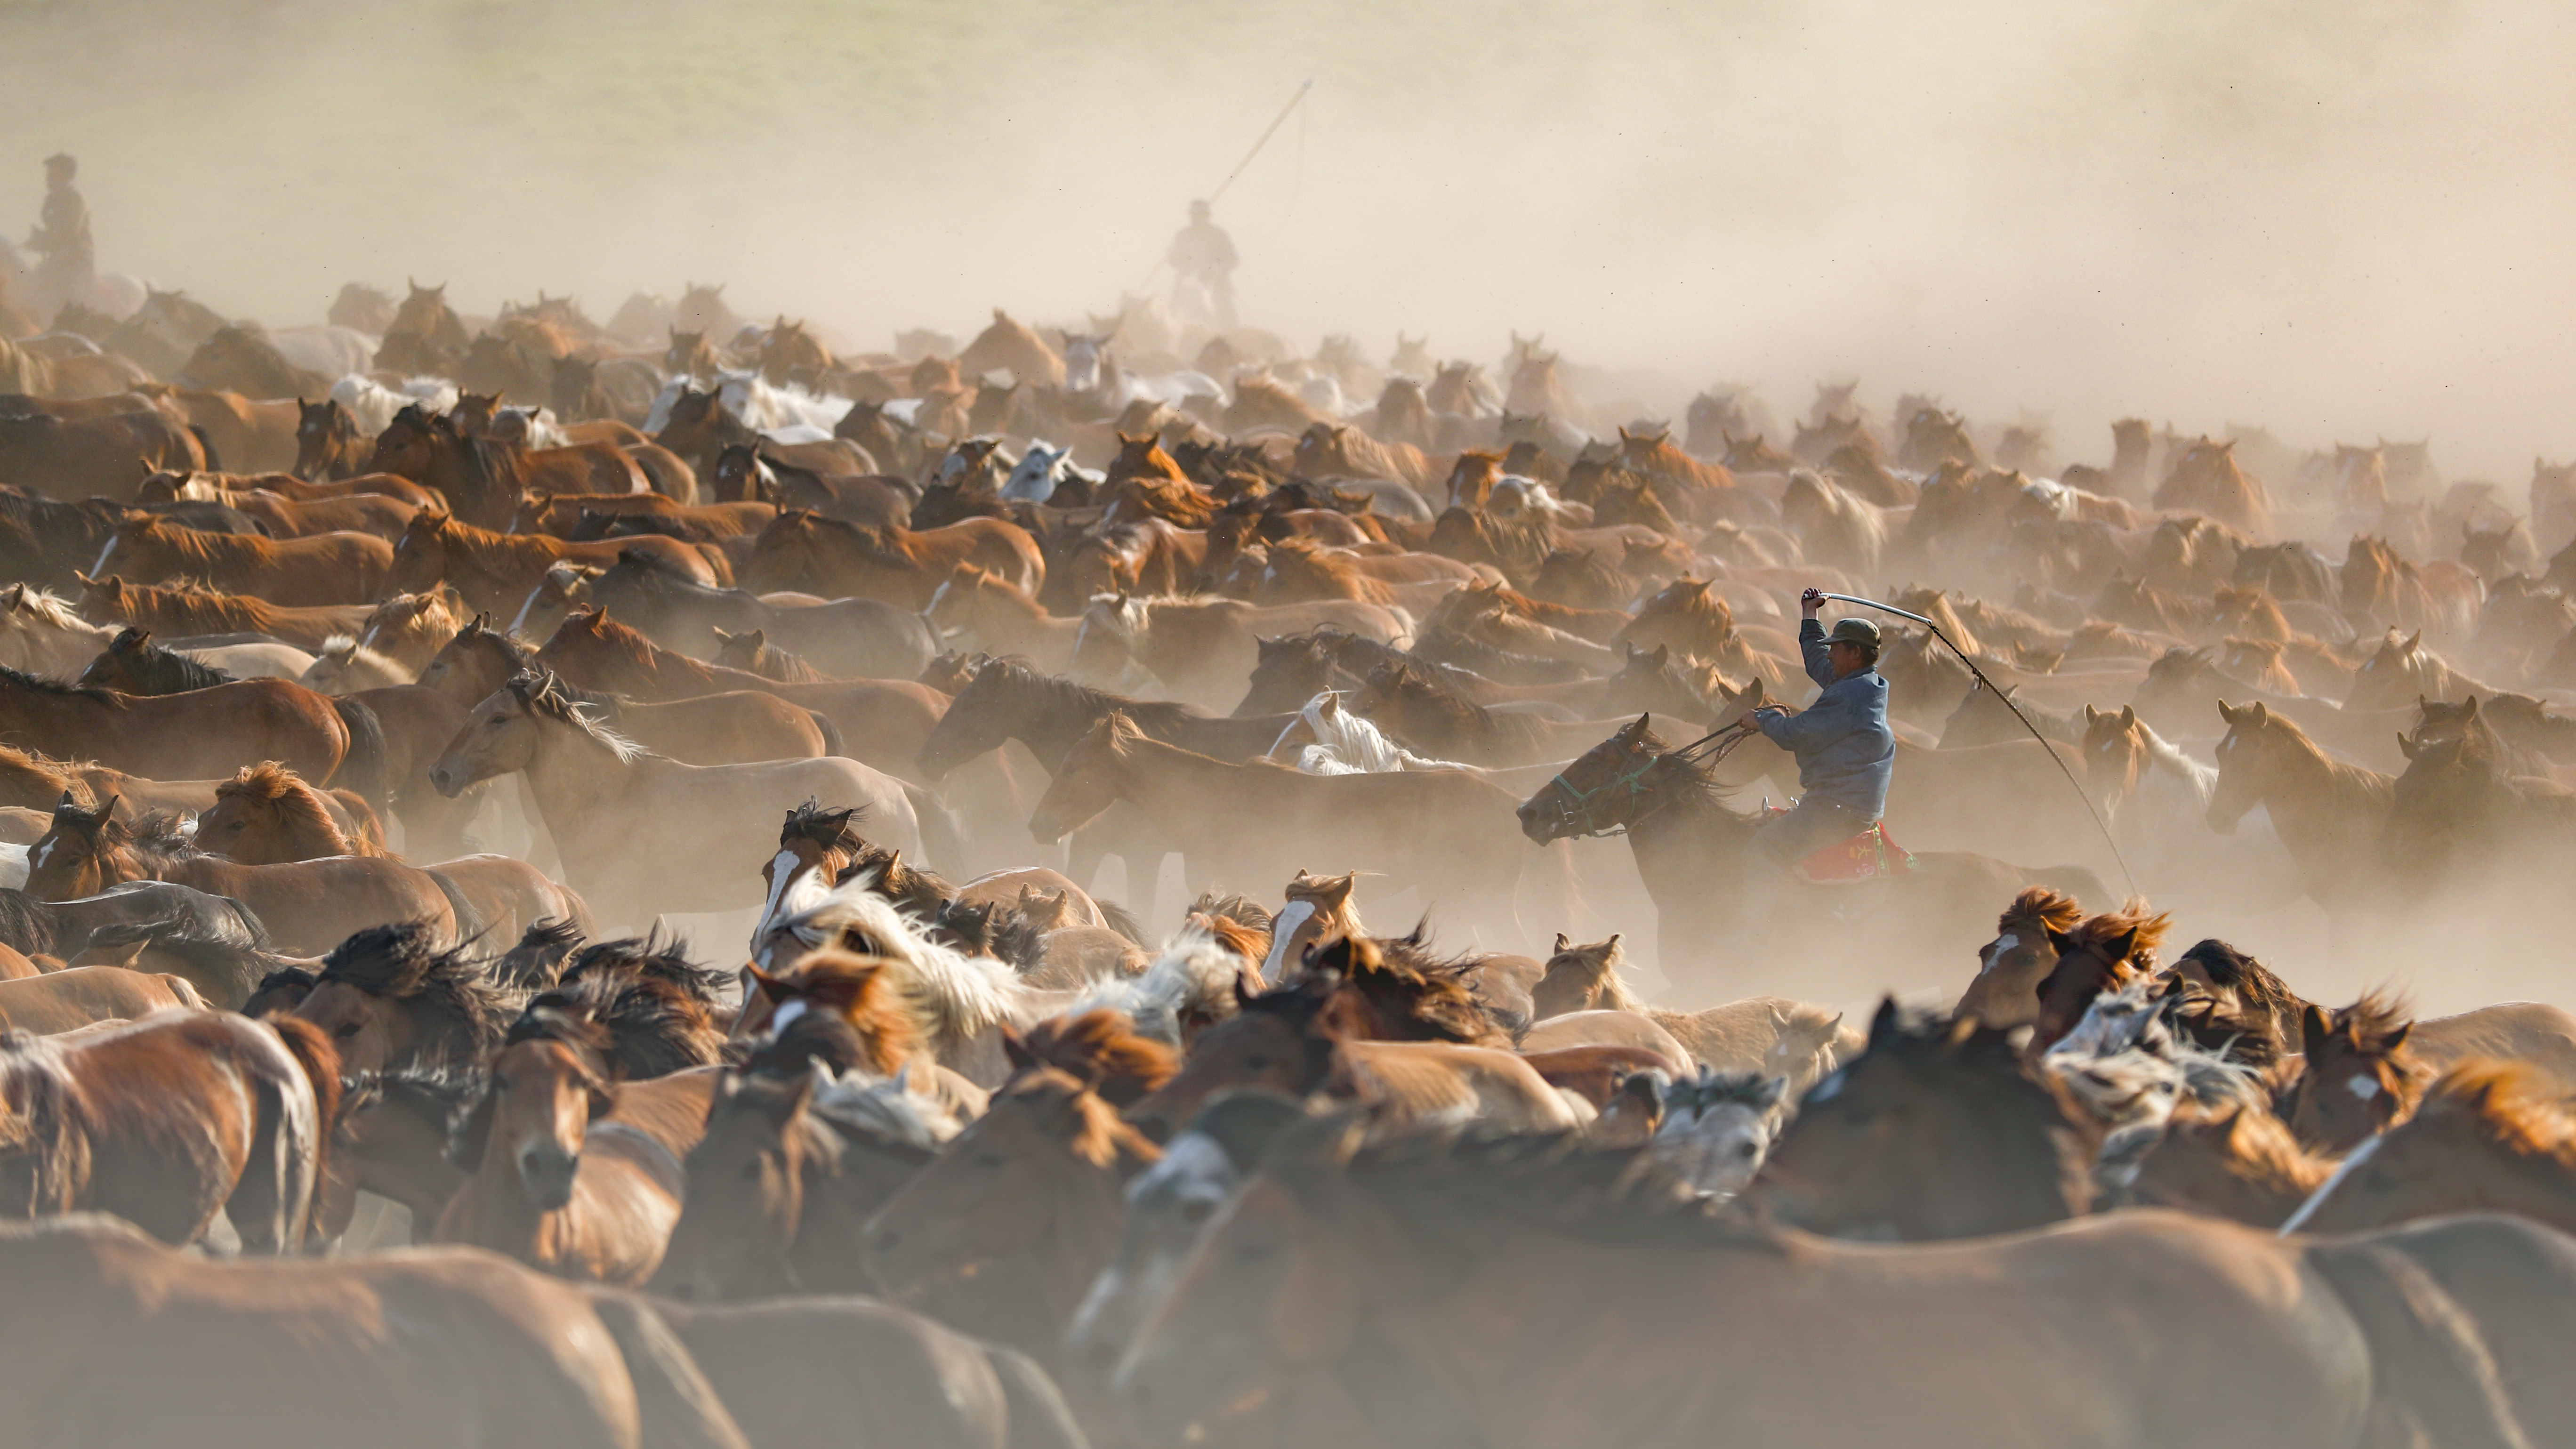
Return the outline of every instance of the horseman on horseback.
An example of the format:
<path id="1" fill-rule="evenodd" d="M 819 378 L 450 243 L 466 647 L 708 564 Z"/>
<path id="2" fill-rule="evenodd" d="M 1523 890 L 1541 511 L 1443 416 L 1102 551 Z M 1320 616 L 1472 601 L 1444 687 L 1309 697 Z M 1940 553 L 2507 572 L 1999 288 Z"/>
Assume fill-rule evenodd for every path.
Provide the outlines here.
<path id="1" fill-rule="evenodd" d="M 1793 867 L 1816 853 L 1870 831 L 1881 820 L 1892 773 L 1896 744 L 1887 717 L 1888 685 L 1875 668 L 1881 644 L 1878 627 L 1866 619 L 1841 618 L 1828 634 L 1818 617 L 1824 600 L 1820 591 L 1811 587 L 1803 593 L 1800 641 L 1806 671 L 1823 691 L 1805 710 L 1793 714 L 1779 705 L 1764 706 L 1749 717 L 1762 733 L 1794 754 L 1799 762 L 1802 796 L 1793 809 L 1764 825 L 1754 839 L 1763 854 L 1780 867 Z"/>

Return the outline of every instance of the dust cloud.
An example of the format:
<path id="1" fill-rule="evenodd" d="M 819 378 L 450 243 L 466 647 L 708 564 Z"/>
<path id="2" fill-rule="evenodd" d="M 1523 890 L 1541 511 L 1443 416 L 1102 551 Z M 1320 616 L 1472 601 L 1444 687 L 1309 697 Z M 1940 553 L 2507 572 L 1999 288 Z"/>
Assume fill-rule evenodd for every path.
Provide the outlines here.
<path id="1" fill-rule="evenodd" d="M 343 281 L 445 283 L 468 311 L 569 290 L 603 319 L 630 291 L 722 280 L 737 311 L 810 317 L 846 345 L 883 349 L 900 326 L 970 332 L 996 304 L 1045 323 L 1077 323 L 1144 283 L 1191 197 L 1208 193 L 1302 80 L 1314 91 L 1218 208 L 1241 248 L 1244 315 L 1304 345 L 1345 330 L 1382 358 L 1400 329 L 1446 356 L 1498 357 L 1512 332 L 1543 333 L 1575 363 L 1657 373 L 1645 403 L 1670 408 L 1712 378 L 1747 379 L 1794 413 L 1818 376 L 1859 377 L 1875 405 L 1917 388 L 1982 418 L 2047 417 L 2062 459 L 2106 457 L 2108 418 L 2134 412 L 2191 431 L 2260 423 L 2294 446 L 2428 436 L 2450 477 L 2493 477 L 2518 498 L 2532 455 L 2576 456 L 2568 235 L 2576 221 L 2576 10 L 2535 0 L 2147 5 L 2101 0 L 1898 7 L 1851 0 L 1442 4 L 995 0 L 707 5 L 688 0 L 420 0 L 398 7 L 295 0 L 17 3 L 0 8 L 10 79 L 0 97 L 0 227 L 32 224 L 44 154 L 79 154 L 102 264 L 275 323 L 317 320 Z M 2320 924 L 2304 915 L 2269 944 L 2323 966 Z"/>
<path id="2" fill-rule="evenodd" d="M 2447 467 L 2519 483 L 2531 454 L 2576 451 L 2557 385 L 2576 361 L 2564 251 L 2576 163 L 2576 13 L 2542 3 L 2138 6 L 2110 1 L 1894 8 L 1849 0 L 1473 5 L 1079 3 L 871 4 L 431 0 L 395 8 L 289 0 L 132 0 L 0 8 L 13 74 L 0 113 L 19 160 L 0 174 L 0 225 L 31 222 L 44 153 L 80 153 L 106 265 L 272 321 L 314 320 L 343 279 L 449 281 L 469 308 L 571 289 L 603 317 L 630 290 L 725 278 L 738 311 L 808 313 L 860 346 L 883 347 L 896 326 L 971 327 L 989 306 L 1069 322 L 1142 283 L 1191 196 L 1208 192 L 1301 80 L 1316 89 L 1220 207 L 1242 250 L 1245 313 L 1297 340 L 1348 330 L 1380 352 L 1402 327 L 1450 355 L 1495 356 L 1513 329 L 1544 332 L 1578 362 L 1662 370 L 1676 390 L 1722 376 L 1754 380 L 1791 408 L 1818 374 L 1861 376 L 1875 396 L 1920 387 L 1985 416 L 2048 415 L 2067 456 L 2107 452 L 2099 423 L 2131 410 L 2190 429 L 2260 422 L 2296 444 L 2431 434 Z"/>

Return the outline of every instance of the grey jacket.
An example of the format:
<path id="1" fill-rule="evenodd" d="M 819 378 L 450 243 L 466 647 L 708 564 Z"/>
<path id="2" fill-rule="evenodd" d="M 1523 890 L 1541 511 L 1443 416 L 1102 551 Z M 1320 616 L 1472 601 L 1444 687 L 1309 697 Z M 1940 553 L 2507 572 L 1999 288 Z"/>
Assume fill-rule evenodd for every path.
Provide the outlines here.
<path id="1" fill-rule="evenodd" d="M 1802 621 L 1799 638 L 1807 674 L 1823 688 L 1820 696 L 1801 713 L 1759 716 L 1757 722 L 1767 736 L 1795 754 L 1799 762 L 1801 788 L 1808 796 L 1840 803 L 1872 822 L 1882 818 L 1895 755 L 1895 741 L 1887 721 L 1888 684 L 1873 667 L 1836 681 L 1827 656 L 1824 629 L 1817 619 Z"/>

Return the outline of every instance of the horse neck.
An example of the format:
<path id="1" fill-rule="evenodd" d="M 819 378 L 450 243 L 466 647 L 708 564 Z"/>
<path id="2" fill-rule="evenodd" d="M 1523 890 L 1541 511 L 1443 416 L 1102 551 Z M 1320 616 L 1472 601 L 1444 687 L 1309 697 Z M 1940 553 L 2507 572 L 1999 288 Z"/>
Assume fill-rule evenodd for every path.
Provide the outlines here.
<path id="1" fill-rule="evenodd" d="M 2138 727 L 2145 753 L 2145 769 L 2140 772 L 2140 786 L 2151 780 L 2168 780 L 2184 789 L 2198 806 L 2205 807 L 2215 789 L 2216 771 L 2192 759 L 2141 722 Z"/>
<path id="2" fill-rule="evenodd" d="M 1148 737 L 1127 742 L 1116 766 L 1117 794 L 1145 811 L 1167 829 L 1197 834 L 1214 824 L 1232 829 L 1233 819 L 1216 820 L 1216 814 L 1230 805 L 1240 805 L 1246 786 L 1268 778 L 1262 767 L 1227 764 Z M 1284 778 L 1295 778 L 1287 772 L 1276 772 Z"/>
<path id="3" fill-rule="evenodd" d="M 2390 804 L 2393 780 L 2376 772 L 2334 761 L 2305 736 L 2279 735 L 2269 751 L 2273 779 L 2264 793 L 2264 802 L 2279 824 L 2284 813 L 2320 829 L 2333 829 L 2356 815 L 2374 811 L 2384 814 Z"/>
<path id="4" fill-rule="evenodd" d="M 537 747 L 524 771 L 547 819 L 575 822 L 626 791 L 637 768 L 634 762 L 623 761 L 577 728 L 555 720 L 539 718 Z"/>
<path id="5" fill-rule="evenodd" d="M 1035 1253 L 1041 1277 L 1042 1292 L 1059 1327 L 1069 1326 L 1094 1281 L 1115 1255 L 1125 1224 L 1124 1181 L 1133 1168 L 1122 1149 L 1120 1159 L 1105 1169 L 1074 1158 L 1070 1170 L 1051 1198 L 1053 1208 Z"/>

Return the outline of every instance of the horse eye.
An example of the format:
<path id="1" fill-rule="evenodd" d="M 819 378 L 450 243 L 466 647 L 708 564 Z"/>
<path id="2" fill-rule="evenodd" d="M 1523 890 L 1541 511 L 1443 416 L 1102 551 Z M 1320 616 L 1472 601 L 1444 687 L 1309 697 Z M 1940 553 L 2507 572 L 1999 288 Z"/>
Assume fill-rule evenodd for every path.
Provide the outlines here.
<path id="1" fill-rule="evenodd" d="M 335 1038 L 344 1039 L 354 1037 L 360 1030 L 359 1024 L 354 1021 L 344 1021 L 335 1028 L 334 1033 Z"/>

